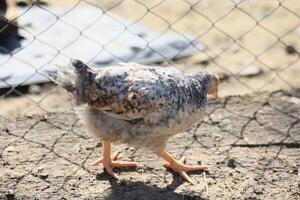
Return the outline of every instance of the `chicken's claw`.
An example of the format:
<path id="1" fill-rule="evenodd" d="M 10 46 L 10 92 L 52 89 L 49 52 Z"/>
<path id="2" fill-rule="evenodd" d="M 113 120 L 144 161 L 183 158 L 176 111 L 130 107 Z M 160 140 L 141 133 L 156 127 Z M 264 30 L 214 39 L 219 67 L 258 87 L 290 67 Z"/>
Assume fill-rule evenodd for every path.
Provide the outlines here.
<path id="1" fill-rule="evenodd" d="M 97 165 L 102 164 L 106 172 L 116 179 L 118 179 L 118 176 L 114 173 L 112 169 L 116 167 L 137 167 L 137 163 L 135 162 L 128 162 L 116 161 L 120 152 L 118 151 L 114 153 L 114 154 L 110 156 L 110 143 L 108 142 L 103 142 L 104 146 L 103 151 L 103 157 L 102 157 L 93 163 L 93 165 Z"/>
<path id="2" fill-rule="evenodd" d="M 194 185 L 194 183 L 191 178 L 187 175 L 187 172 L 193 171 L 204 170 L 208 170 L 208 167 L 206 166 L 198 166 L 200 165 L 194 166 L 182 164 L 178 165 L 178 163 L 174 162 L 173 165 L 171 165 L 168 163 L 167 167 L 166 165 L 163 165 L 167 168 L 171 169 L 176 172 L 185 180 L 190 183 Z"/>
<path id="3" fill-rule="evenodd" d="M 179 160 L 178 161 L 173 158 L 169 153 L 165 152 L 156 153 L 167 161 L 167 162 L 164 163 L 164 167 L 171 169 L 179 174 L 183 179 L 192 184 L 194 184 L 194 183 L 191 178 L 187 175 L 187 172 L 194 171 L 204 170 L 208 170 L 208 167 L 206 166 L 202 166 L 198 165 L 194 166 L 189 165 L 185 165 L 186 159 L 187 158 L 183 157 Z"/>

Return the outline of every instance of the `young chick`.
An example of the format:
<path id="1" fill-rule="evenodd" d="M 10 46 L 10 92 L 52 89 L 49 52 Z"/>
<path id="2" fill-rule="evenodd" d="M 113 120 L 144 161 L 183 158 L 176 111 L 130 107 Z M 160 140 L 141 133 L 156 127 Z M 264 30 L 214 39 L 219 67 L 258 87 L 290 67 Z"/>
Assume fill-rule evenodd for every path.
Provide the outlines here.
<path id="1" fill-rule="evenodd" d="M 102 140 L 103 144 L 103 156 L 94 164 L 102 164 L 108 173 L 117 179 L 117 175 L 111 169 L 115 167 L 136 167 L 138 163 L 132 162 L 120 162 L 116 161 L 118 153 L 111 155 L 110 146 L 112 142 L 117 142 L 126 143 L 137 148 L 144 148 L 152 150 L 154 153 L 166 160 L 164 166 L 172 169 L 177 172 L 188 182 L 194 183 L 186 173 L 186 172 L 198 170 L 207 170 L 207 166 L 195 166 L 185 165 L 185 159 L 176 160 L 165 150 L 167 141 L 171 136 L 184 131 L 190 128 L 202 119 L 207 105 L 207 94 L 217 97 L 218 91 L 219 80 L 217 76 L 205 71 L 189 75 L 185 74 L 174 68 L 152 67 L 135 64 L 122 64 L 118 66 L 105 67 L 98 69 L 92 69 L 79 60 L 71 60 L 71 64 L 70 68 L 61 69 L 55 81 L 73 95 L 77 106 L 78 113 L 89 133 Z"/>

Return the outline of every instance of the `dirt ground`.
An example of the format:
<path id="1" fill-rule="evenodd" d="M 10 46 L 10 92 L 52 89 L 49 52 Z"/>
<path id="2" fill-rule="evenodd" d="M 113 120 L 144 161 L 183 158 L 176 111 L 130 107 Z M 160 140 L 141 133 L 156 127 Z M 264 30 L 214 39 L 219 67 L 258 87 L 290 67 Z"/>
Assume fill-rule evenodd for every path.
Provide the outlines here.
<path id="1" fill-rule="evenodd" d="M 209 166 L 209 171 L 189 174 L 196 184 L 192 185 L 182 181 L 177 174 L 168 171 L 162 166 L 163 162 L 150 152 L 143 150 L 137 150 L 121 145 L 113 145 L 114 150 L 122 151 L 121 159 L 127 161 L 135 161 L 140 163 L 136 170 L 115 169 L 121 179 L 115 180 L 107 175 L 100 166 L 91 166 L 92 161 L 97 159 L 101 152 L 101 143 L 88 135 L 72 111 L 52 113 L 31 116 L 0 118 L 0 199 L 158 199 L 282 199 L 293 200 L 300 199 L 300 90 L 289 92 L 284 91 L 242 96 L 230 96 L 216 100 L 211 100 L 207 115 L 204 121 L 185 133 L 179 134 L 169 141 L 167 149 L 178 158 L 185 155 L 189 164 L 201 163 Z"/>
<path id="2" fill-rule="evenodd" d="M 186 72 L 193 72 L 205 69 L 218 73 L 221 79 L 220 100 L 211 100 L 206 119 L 190 130 L 171 139 L 168 144 L 168 150 L 178 158 L 185 155 L 189 164 L 203 163 L 209 166 L 209 172 L 192 173 L 191 177 L 197 184 L 193 186 L 183 182 L 177 174 L 165 170 L 160 159 L 151 153 L 144 150 L 136 150 L 124 145 L 114 145 L 113 149 L 122 151 L 121 159 L 127 161 L 133 160 L 141 164 L 136 170 L 115 169 L 121 180 L 113 180 L 98 166 L 90 166 L 91 162 L 101 155 L 101 143 L 88 135 L 73 112 L 69 97 L 59 88 L 51 84 L 16 89 L 21 96 L 5 95 L 1 92 L 0 105 L 0 199 L 185 199 L 295 199 L 300 200 L 300 90 L 294 90 L 300 86 L 300 64 L 299 60 L 300 42 L 300 5 L 297 0 L 275 1 L 248 0 L 244 1 L 192 0 L 141 1 L 131 0 L 120 1 L 76 0 L 65 1 L 48 0 L 49 5 L 63 6 L 68 10 L 75 6 L 98 6 L 104 10 L 137 22 L 157 32 L 172 31 L 199 36 L 199 40 L 205 45 L 206 50 L 186 58 L 170 62 Z"/>
<path id="3" fill-rule="evenodd" d="M 183 59 L 172 61 L 171 63 L 186 72 L 192 72 L 205 69 L 218 73 L 221 78 L 220 96 L 236 95 L 262 91 L 272 91 L 280 89 L 288 89 L 299 88 L 300 82 L 299 76 L 300 72 L 299 54 L 300 44 L 300 16 L 300 5 L 297 0 L 275 1 L 248 0 L 244 1 L 194 0 L 164 0 L 152 0 L 138 1 L 134 0 L 114 1 L 84 0 L 86 1 L 71 0 L 67 1 L 49 0 L 47 6 L 43 5 L 46 10 L 48 6 L 62 6 L 70 13 L 75 6 L 95 6 L 109 14 L 111 13 L 118 15 L 161 33 L 167 32 L 175 32 L 185 35 L 190 34 L 198 37 L 205 47 L 205 51 Z M 36 92 L 29 93 L 21 91 L 22 97 L 0 98 L 0 114 L 5 115 L 31 114 L 44 113 L 48 111 L 61 111 L 68 110 L 70 106 L 65 103 L 64 95 L 54 87 L 45 86 Z"/>

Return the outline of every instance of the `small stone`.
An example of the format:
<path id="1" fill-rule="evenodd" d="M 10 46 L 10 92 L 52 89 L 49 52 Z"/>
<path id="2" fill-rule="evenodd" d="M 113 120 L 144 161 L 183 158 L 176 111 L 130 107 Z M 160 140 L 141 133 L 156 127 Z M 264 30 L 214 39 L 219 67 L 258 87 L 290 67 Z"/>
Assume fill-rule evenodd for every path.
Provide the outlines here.
<path id="1" fill-rule="evenodd" d="M 245 199 L 250 200 L 259 200 L 254 196 L 248 196 L 250 197 L 246 197 Z"/>
<path id="2" fill-rule="evenodd" d="M 10 132 L 8 128 L 4 127 L 6 128 L 3 128 L 3 131 L 7 133 L 9 133 Z"/>
<path id="3" fill-rule="evenodd" d="M 228 160 L 227 166 L 234 169 L 235 168 L 236 168 L 235 160 L 231 158 L 231 159 Z"/>
<path id="4" fill-rule="evenodd" d="M 256 181 L 259 181 L 261 178 L 262 177 L 258 175 L 254 177 L 255 182 Z"/>
<path id="5" fill-rule="evenodd" d="M 130 152 L 135 151 L 135 148 L 131 147 L 129 147 L 129 151 L 132 151 Z"/>
<path id="6" fill-rule="evenodd" d="M 216 164 L 219 165 L 225 164 L 225 161 L 217 161 Z"/>
<path id="7" fill-rule="evenodd" d="M 288 101 L 295 104 L 300 105 L 300 98 L 294 97 L 292 97 L 288 99 Z"/>
<path id="8" fill-rule="evenodd" d="M 44 174 L 40 174 L 39 177 L 44 180 L 46 180 L 48 178 L 48 174 L 46 173 L 42 173 Z"/>
<path id="9" fill-rule="evenodd" d="M 289 173 L 293 174 L 298 175 L 299 170 L 298 169 L 295 165 L 294 167 L 291 167 L 293 168 L 289 170 Z"/>
<path id="10" fill-rule="evenodd" d="M 11 164 L 7 161 L 4 161 L 3 164 L 3 166 L 6 166 Z"/>
<path id="11" fill-rule="evenodd" d="M 217 141 L 220 141 L 224 138 L 222 136 L 218 135 L 217 135 L 213 137 L 215 138 L 214 139 Z"/>
<path id="12" fill-rule="evenodd" d="M 42 172 L 44 169 L 44 167 L 42 166 L 38 166 L 37 169 L 38 172 Z"/>
<path id="13" fill-rule="evenodd" d="M 47 121 L 47 116 L 46 115 L 42 115 L 40 119 L 40 121 L 45 122 Z"/>
<path id="14" fill-rule="evenodd" d="M 249 77 L 256 76 L 262 73 L 262 69 L 259 67 L 255 65 L 251 65 L 246 67 L 241 71 L 240 71 L 238 75 L 242 77 Z"/>
<path id="15" fill-rule="evenodd" d="M 29 119 L 33 119 L 33 116 L 31 115 L 27 115 L 25 116 Z"/>
<path id="16" fill-rule="evenodd" d="M 14 146 L 10 146 L 6 148 L 6 152 L 8 153 L 17 152 L 19 151 L 16 151 L 16 148 Z"/>
<path id="17" fill-rule="evenodd" d="M 86 145 L 85 150 L 91 150 L 95 148 L 92 146 L 87 146 Z"/>
<path id="18" fill-rule="evenodd" d="M 15 195 L 13 193 L 9 193 L 5 195 L 7 200 L 14 200 L 15 199 Z"/>
<path id="19" fill-rule="evenodd" d="M 262 194 L 263 192 L 263 187 L 258 185 L 259 186 L 255 186 L 254 189 L 254 193 L 257 194 Z"/>
<path id="20" fill-rule="evenodd" d="M 290 55 L 293 55 L 298 54 L 298 53 L 294 46 L 290 45 L 287 45 L 285 51 L 286 49 L 286 53 Z"/>
<path id="21" fill-rule="evenodd" d="M 96 145 L 96 147 L 102 147 L 102 143 L 100 142 L 99 141 Z"/>
<path id="22" fill-rule="evenodd" d="M 227 124 L 232 124 L 232 121 L 229 119 L 223 119 L 222 122 L 222 124 L 229 125 Z"/>

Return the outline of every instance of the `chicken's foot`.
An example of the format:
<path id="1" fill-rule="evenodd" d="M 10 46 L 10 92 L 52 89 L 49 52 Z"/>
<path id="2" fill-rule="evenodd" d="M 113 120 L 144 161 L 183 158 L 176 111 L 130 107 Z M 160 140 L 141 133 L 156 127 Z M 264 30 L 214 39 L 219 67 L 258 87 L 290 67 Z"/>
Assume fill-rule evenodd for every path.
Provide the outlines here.
<path id="1" fill-rule="evenodd" d="M 166 160 L 165 164 L 164 162 L 164 167 L 169 168 L 180 174 L 179 175 L 183 178 L 183 179 L 192 184 L 194 184 L 194 183 L 191 178 L 187 175 L 187 172 L 194 171 L 204 170 L 208 170 L 208 167 L 206 166 L 202 166 L 198 165 L 194 166 L 189 165 L 185 165 L 185 161 L 186 161 L 185 157 L 183 157 L 179 160 L 174 159 L 168 152 L 164 151 L 157 151 L 156 154 Z"/>
<path id="2" fill-rule="evenodd" d="M 115 152 L 112 156 L 111 153 L 111 143 L 106 141 L 103 141 L 103 156 L 99 159 L 93 163 L 93 165 L 97 165 L 102 164 L 106 171 L 106 172 L 112 176 L 117 179 L 118 177 L 113 171 L 112 169 L 115 167 L 137 167 L 137 163 L 135 162 L 128 162 L 116 161 L 118 156 L 120 152 Z"/>

